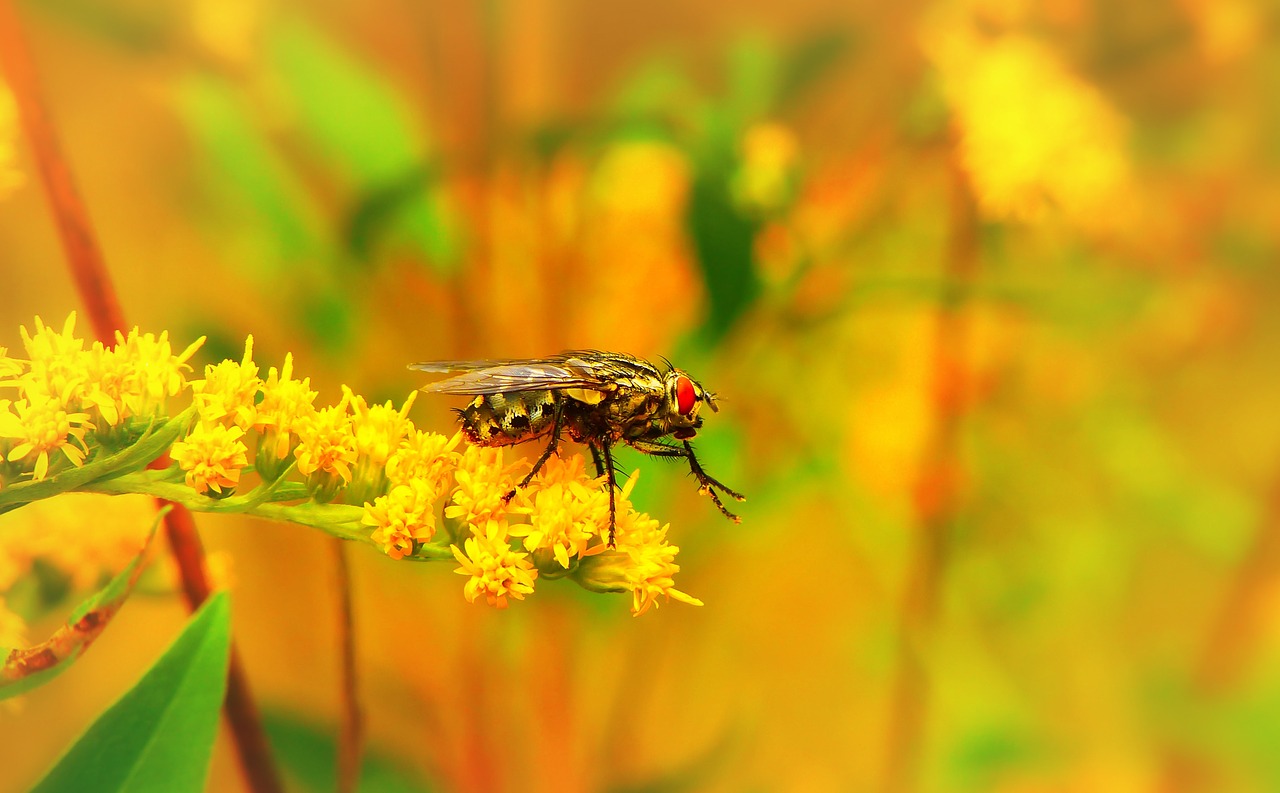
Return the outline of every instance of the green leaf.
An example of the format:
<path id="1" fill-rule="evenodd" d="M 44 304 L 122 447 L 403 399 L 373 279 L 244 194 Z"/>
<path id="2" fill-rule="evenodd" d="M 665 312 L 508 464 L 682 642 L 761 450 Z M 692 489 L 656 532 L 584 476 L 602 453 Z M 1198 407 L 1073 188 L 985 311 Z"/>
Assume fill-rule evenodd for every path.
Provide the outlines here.
<path id="1" fill-rule="evenodd" d="M 76 661 L 101 633 L 130 594 L 142 570 L 142 561 L 167 509 L 159 510 L 143 546 L 127 566 L 109 581 L 106 586 L 75 609 L 65 626 L 56 631 L 50 639 L 31 648 L 17 649 L 4 653 L 5 663 L 0 669 L 0 700 L 21 694 L 49 682 Z"/>
<path id="2" fill-rule="evenodd" d="M 418 123 L 411 104 L 395 91 L 386 77 L 370 69 L 318 29 L 295 19 L 275 28 L 269 47 L 275 68 L 297 114 L 299 131 L 308 136 L 325 165 L 353 187 L 359 196 L 349 212 L 347 248 L 358 256 L 369 255 L 376 240 L 413 249 L 442 274 L 452 272 L 460 260 L 461 245 L 455 231 L 457 225 L 446 197 L 433 178 L 424 178 L 432 173 L 427 136 Z"/>
<path id="3" fill-rule="evenodd" d="M 43 480 L 16 483 L 0 491 L 0 514 L 28 503 L 80 488 L 125 473 L 141 470 L 167 450 L 180 438 L 186 434 L 195 415 L 195 407 L 193 406 L 156 429 L 148 427 L 135 443 L 115 454 L 87 462 L 84 466 L 70 468 Z"/>
<path id="4" fill-rule="evenodd" d="M 140 681 L 104 713 L 67 752 L 34 790 L 40 793 L 59 791 L 154 791 L 168 793 L 203 790 L 225 688 L 230 644 L 229 604 L 224 592 L 211 597 L 188 623 L 182 634 Z"/>
<path id="5" fill-rule="evenodd" d="M 207 76 L 187 76 L 177 87 L 177 105 L 203 152 L 212 181 L 225 192 L 227 207 L 243 207 L 242 215 L 219 225 L 246 228 L 248 248 L 231 257 L 260 278 L 268 264 L 278 269 L 282 264 L 297 263 L 312 266 L 323 259 L 326 243 L 322 238 L 320 214 L 305 185 L 277 154 L 232 88 L 223 82 Z"/>
<path id="6" fill-rule="evenodd" d="M 708 312 L 700 334 L 708 346 L 713 346 L 725 336 L 740 316 L 755 302 L 762 289 L 754 258 L 754 239 L 759 227 L 759 222 L 741 213 L 734 205 L 728 188 L 731 170 L 722 161 L 705 162 L 692 187 L 687 222 L 697 260 L 701 270 L 709 301 Z"/>
<path id="7" fill-rule="evenodd" d="M 279 713 L 267 713 L 264 720 L 269 739 L 284 769 L 304 790 L 328 793 L 336 788 L 336 745 L 331 733 L 295 717 Z M 358 789 L 363 793 L 423 793 L 435 789 L 395 762 L 374 752 L 367 752 L 362 765 Z"/>

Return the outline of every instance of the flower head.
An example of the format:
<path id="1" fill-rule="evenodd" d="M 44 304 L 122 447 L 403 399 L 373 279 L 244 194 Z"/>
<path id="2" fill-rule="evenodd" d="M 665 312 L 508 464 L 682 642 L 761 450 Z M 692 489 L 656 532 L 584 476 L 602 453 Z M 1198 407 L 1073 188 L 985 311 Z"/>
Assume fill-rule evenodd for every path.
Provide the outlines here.
<path id="1" fill-rule="evenodd" d="M 258 446 L 257 467 L 266 479 L 274 479 L 281 468 L 281 462 L 289 457 L 294 448 L 298 436 L 296 430 L 299 423 L 315 413 L 314 401 L 318 393 L 310 389 L 310 378 L 293 380 L 293 357 L 288 353 L 281 371 L 271 366 L 267 379 L 262 384 L 262 399 L 257 406 L 254 427 L 263 436 Z"/>
<path id="2" fill-rule="evenodd" d="M 351 429 L 355 442 L 358 463 L 351 487 L 353 500 L 358 503 L 383 492 L 387 483 L 385 469 L 388 458 L 398 449 L 403 438 L 414 430 L 412 423 L 406 416 L 418 392 L 412 392 L 398 412 L 391 401 L 378 405 L 368 405 L 364 397 L 352 393 L 350 389 L 344 386 L 344 398 L 351 403 L 352 410 Z"/>
<path id="3" fill-rule="evenodd" d="M 345 396 L 339 404 L 319 410 L 296 421 L 293 427 L 300 439 L 294 451 L 299 472 L 308 477 L 308 485 L 318 500 L 330 500 L 341 486 L 352 480 L 352 466 L 357 459 L 356 442 L 351 430 L 351 418 L 348 412 L 348 402 Z"/>
<path id="4" fill-rule="evenodd" d="M 378 497 L 372 504 L 365 503 L 362 523 L 375 527 L 371 538 L 382 547 L 383 551 L 394 559 L 400 559 L 412 552 L 415 541 L 427 542 L 434 536 L 436 521 L 434 504 L 440 494 L 428 481 L 418 479 L 393 487 L 387 495 Z"/>
<path id="5" fill-rule="evenodd" d="M 507 608 L 509 598 L 521 599 L 534 591 L 534 582 L 538 574 L 526 554 L 513 551 L 507 537 L 508 529 L 505 521 L 488 520 L 481 531 L 466 539 L 464 544 L 465 552 L 454 545 L 451 550 L 461 566 L 454 571 L 469 578 L 464 587 L 464 594 L 468 602 L 475 603 L 482 595 L 489 605 L 499 608 Z"/>
<path id="6" fill-rule="evenodd" d="M 167 407 L 167 400 L 182 393 L 187 386 L 186 373 L 190 371 L 189 360 L 206 340 L 203 335 L 178 354 L 174 354 L 166 330 L 157 336 L 151 333 L 142 334 L 136 326 L 126 335 L 116 332 L 116 346 L 112 351 L 120 379 L 117 392 L 122 417 L 163 415 Z"/>
<path id="7" fill-rule="evenodd" d="M 446 516 L 471 526 L 475 531 L 506 514 L 508 503 L 504 498 L 514 487 L 513 466 L 503 467 L 503 449 L 469 446 L 460 459 L 454 477 L 456 483 L 450 503 L 445 510 Z"/>
<path id="8" fill-rule="evenodd" d="M 422 479 L 432 483 L 437 489 L 442 491 L 446 480 L 456 466 L 460 455 L 454 451 L 462 438 L 460 431 L 449 438 L 437 433 L 415 430 L 401 440 L 399 448 L 386 460 L 386 474 L 392 486 L 416 479 Z"/>
<path id="9" fill-rule="evenodd" d="M 206 366 L 204 379 L 192 383 L 195 403 L 202 421 L 233 423 L 243 429 L 251 428 L 256 420 L 256 398 L 261 385 L 257 366 L 252 360 L 253 337 L 249 336 L 246 341 L 244 356 L 240 363 L 228 360 Z"/>
<path id="10" fill-rule="evenodd" d="M 217 494 L 232 490 L 237 486 L 243 468 L 247 466 L 247 449 L 242 440 L 244 432 L 240 427 L 200 421 L 184 441 L 173 444 L 171 455 L 186 473 L 186 483 L 200 492 L 212 491 Z"/>
<path id="11" fill-rule="evenodd" d="M 599 480 L 587 479 L 581 454 L 566 458 L 552 457 L 544 466 L 529 505 L 516 509 L 529 514 L 530 522 L 526 525 L 513 525 L 510 531 L 513 536 L 522 537 L 525 549 L 530 551 L 547 550 L 562 568 L 568 569 L 571 558 L 580 558 L 587 553 L 592 539 L 607 533 L 609 516 L 609 496 Z M 603 551 L 603 545 L 596 545 L 596 551 Z"/>
<path id="12" fill-rule="evenodd" d="M 8 438 L 16 441 L 5 458 L 10 462 L 27 459 L 31 464 L 32 477 L 37 481 L 45 478 L 52 463 L 50 453 L 60 450 L 73 465 L 81 467 L 88 452 L 84 439 L 85 433 L 95 428 L 86 413 L 68 413 L 57 399 L 36 397 L 35 403 L 25 399 L 13 404 L 13 411 L 8 410 L 8 405 L 0 405 L 0 438 Z"/>
<path id="13" fill-rule="evenodd" d="M 673 599 L 692 605 L 702 606 L 703 602 L 675 588 L 674 575 L 681 568 L 673 562 L 680 549 L 666 542 L 666 536 L 669 526 L 660 527 L 657 521 L 642 513 L 630 512 L 618 518 L 618 548 L 584 560 L 577 574 L 579 580 L 585 587 L 594 591 L 630 591 L 632 595 L 632 612 L 634 616 L 642 615 L 652 606 L 658 605 L 658 598 Z"/>
<path id="14" fill-rule="evenodd" d="M 71 311 L 60 332 L 44 324 L 39 315 L 35 319 L 35 333 L 30 333 L 24 325 L 20 330 L 29 361 L 28 370 L 19 383 L 26 394 L 34 401 L 55 400 L 64 407 L 73 409 L 79 406 L 79 399 L 88 378 L 81 360 L 84 341 L 74 335 L 76 313 Z"/>

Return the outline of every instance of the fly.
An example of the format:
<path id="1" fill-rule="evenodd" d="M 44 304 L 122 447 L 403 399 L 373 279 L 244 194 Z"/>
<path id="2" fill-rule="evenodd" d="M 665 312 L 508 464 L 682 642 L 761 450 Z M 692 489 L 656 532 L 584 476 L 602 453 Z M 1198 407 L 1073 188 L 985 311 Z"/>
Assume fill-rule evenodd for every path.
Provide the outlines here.
<path id="1" fill-rule="evenodd" d="M 698 412 L 702 404 L 717 412 L 716 396 L 684 372 L 664 360 L 662 367 L 626 354 L 596 351 L 571 351 L 544 358 L 524 359 L 420 362 L 408 368 L 426 372 L 459 374 L 423 387 L 423 392 L 475 396 L 467 406 L 459 410 L 463 434 L 471 444 L 482 446 L 509 446 L 549 436 L 547 446 L 523 480 L 503 498 L 509 501 L 519 489 L 528 485 L 552 454 L 557 453 L 563 434 L 590 449 L 598 476 L 607 476 L 610 505 L 609 547 L 615 547 L 616 516 L 615 491 L 617 486 L 611 449 L 622 442 L 645 454 L 686 460 L 702 494 L 709 496 L 722 514 L 737 523 L 741 519 L 726 509 L 717 490 L 741 502 L 746 498 L 709 475 L 700 465 L 690 441 L 704 423 Z"/>

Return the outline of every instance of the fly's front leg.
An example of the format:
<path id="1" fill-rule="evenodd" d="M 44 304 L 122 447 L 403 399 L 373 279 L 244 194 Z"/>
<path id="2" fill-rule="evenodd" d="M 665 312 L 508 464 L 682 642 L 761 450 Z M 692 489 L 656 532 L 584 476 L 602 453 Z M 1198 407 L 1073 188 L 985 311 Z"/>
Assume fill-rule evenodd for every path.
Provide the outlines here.
<path id="1" fill-rule="evenodd" d="M 686 459 L 690 467 L 690 471 L 699 482 L 699 492 L 710 497 L 721 513 L 736 523 L 741 523 L 740 517 L 727 510 L 716 491 L 717 488 L 738 501 L 745 501 L 745 496 L 729 488 L 705 472 L 697 459 L 691 444 L 687 440 L 683 442 L 683 448 L 673 446 L 657 441 L 632 441 L 633 447 L 644 453 L 661 457 Z"/>
<path id="2" fill-rule="evenodd" d="M 551 439 L 549 443 L 533 466 L 530 472 L 520 481 L 518 485 L 503 496 L 504 503 L 509 503 L 519 489 L 526 487 L 543 466 L 553 453 L 557 452 L 561 433 L 563 426 L 564 411 L 563 402 L 556 405 Z"/>

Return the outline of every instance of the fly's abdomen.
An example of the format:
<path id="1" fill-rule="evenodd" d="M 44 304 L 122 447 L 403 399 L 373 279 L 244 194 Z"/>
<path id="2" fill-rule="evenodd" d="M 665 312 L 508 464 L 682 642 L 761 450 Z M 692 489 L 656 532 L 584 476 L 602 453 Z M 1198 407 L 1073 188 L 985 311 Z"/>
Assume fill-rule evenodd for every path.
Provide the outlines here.
<path id="1" fill-rule="evenodd" d="M 463 433 L 467 440 L 473 444 L 483 446 L 507 446 L 534 439 L 550 432 L 554 426 L 555 396 L 551 391 L 529 391 L 479 396 L 460 412 Z"/>

